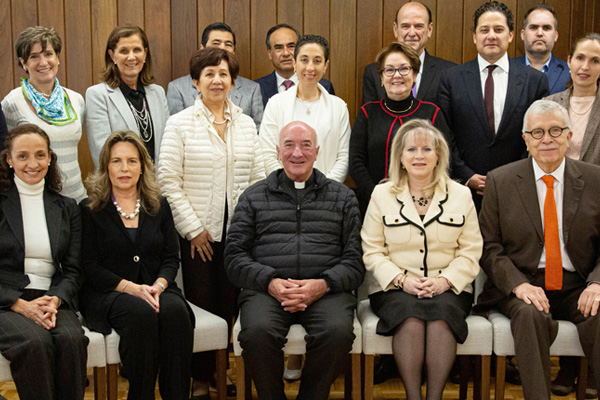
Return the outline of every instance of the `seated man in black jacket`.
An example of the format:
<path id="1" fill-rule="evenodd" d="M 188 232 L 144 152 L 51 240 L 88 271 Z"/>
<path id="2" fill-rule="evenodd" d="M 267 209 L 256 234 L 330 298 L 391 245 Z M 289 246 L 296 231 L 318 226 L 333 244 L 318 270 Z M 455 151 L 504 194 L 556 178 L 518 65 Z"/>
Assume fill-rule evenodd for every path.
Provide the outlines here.
<path id="1" fill-rule="evenodd" d="M 315 131 L 305 123 L 294 120 L 281 130 L 278 152 L 283 168 L 273 172 L 266 179 L 248 188 L 240 197 L 228 232 L 225 253 L 226 272 L 233 284 L 243 290 L 239 298 L 241 329 L 239 336 L 245 362 L 262 400 L 285 399 L 284 386 L 282 378 L 284 355 L 282 351 L 290 325 L 300 323 L 307 330 L 306 361 L 297 399 L 328 399 L 331 384 L 341 370 L 354 340 L 353 321 L 356 300 L 351 291 L 359 287 L 364 277 L 364 267 L 361 260 L 360 215 L 357 201 L 352 191 L 342 184 L 329 179 L 313 167 L 319 150 Z"/>

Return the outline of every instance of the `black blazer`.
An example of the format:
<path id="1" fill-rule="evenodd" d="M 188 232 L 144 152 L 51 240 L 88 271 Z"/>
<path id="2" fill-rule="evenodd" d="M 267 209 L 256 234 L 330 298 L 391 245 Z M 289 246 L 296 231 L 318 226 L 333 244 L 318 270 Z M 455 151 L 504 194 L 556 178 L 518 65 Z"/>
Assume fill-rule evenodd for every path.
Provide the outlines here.
<path id="1" fill-rule="evenodd" d="M 436 103 L 440 76 L 443 71 L 456 65 L 455 63 L 430 55 L 425 50 L 425 56 L 423 66 L 423 71 L 418 91 L 416 96 L 419 100 Z M 381 84 L 380 76 L 378 72 L 376 63 L 372 63 L 366 67 L 363 76 L 363 85 L 362 104 L 383 99 L 387 96 L 385 89 Z"/>
<path id="2" fill-rule="evenodd" d="M 76 308 L 76 296 L 81 284 L 80 264 L 81 238 L 81 222 L 80 213 L 75 200 L 68 198 L 45 189 L 43 196 L 45 214 L 53 261 L 56 271 L 47 295 L 59 297 L 63 303 L 68 304 L 72 309 Z M 0 192 L 0 309 L 8 309 L 21 297 L 23 290 L 30 282 L 28 277 L 24 273 L 25 250 L 23 222 L 23 218 L 19 194 L 17 188 L 13 185 L 9 190 Z"/>
<path id="3" fill-rule="evenodd" d="M 179 267 L 179 248 L 178 235 L 175 229 L 172 214 L 167 202 L 163 197 L 159 211 L 155 216 L 140 212 L 136 240 L 132 241 L 114 205 L 109 202 L 104 208 L 91 212 L 85 200 L 80 204 L 83 227 L 82 256 L 82 266 L 85 277 L 84 287 L 81 292 L 80 298 L 81 310 L 90 328 L 105 334 L 111 333 L 107 319 L 107 315 L 113 301 L 120 293 L 113 290 L 123 278 L 139 284 L 152 285 L 160 276 L 168 281 L 167 291 L 172 291 L 184 298 L 174 281 Z"/>
<path id="4" fill-rule="evenodd" d="M 548 81 L 545 74 L 510 59 L 507 95 L 501 120 L 496 135 L 493 139 L 489 131 L 482 92 L 478 60 L 474 60 L 444 71 L 441 76 L 437 104 L 443 111 L 459 156 L 453 158 L 453 177 L 465 184 L 474 173 L 486 175 L 488 171 L 505 164 L 524 158 L 526 154 L 526 148 L 522 135 L 523 117 L 529 106 L 535 101 L 548 95 Z M 475 204 L 479 210 L 481 202 L 481 196 L 474 195 Z"/>
<path id="5" fill-rule="evenodd" d="M 255 81 L 260 85 L 263 104 L 265 107 L 269 99 L 274 95 L 278 93 L 276 73 L 274 70 L 272 73 L 257 79 Z M 332 83 L 326 79 L 322 78 L 319 82 L 331 95 L 335 95 L 335 92 Z"/>

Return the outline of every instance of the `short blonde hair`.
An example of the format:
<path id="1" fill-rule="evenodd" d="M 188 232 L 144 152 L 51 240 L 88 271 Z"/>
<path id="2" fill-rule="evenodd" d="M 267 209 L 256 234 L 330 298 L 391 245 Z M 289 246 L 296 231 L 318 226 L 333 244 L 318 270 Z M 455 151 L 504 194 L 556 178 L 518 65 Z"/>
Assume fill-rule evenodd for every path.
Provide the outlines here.
<path id="1" fill-rule="evenodd" d="M 421 119 L 414 119 L 402 125 L 397 132 L 392 142 L 389 170 L 389 177 L 393 184 L 393 191 L 400 192 L 407 182 L 408 174 L 401 161 L 402 154 L 409 141 L 415 141 L 417 137 L 425 137 L 432 145 L 438 158 L 438 162 L 434 169 L 432 183 L 425 188 L 425 195 L 432 195 L 436 186 L 443 180 L 449 179 L 448 175 L 449 159 L 450 153 L 448 145 L 442 133 L 427 120 Z"/>

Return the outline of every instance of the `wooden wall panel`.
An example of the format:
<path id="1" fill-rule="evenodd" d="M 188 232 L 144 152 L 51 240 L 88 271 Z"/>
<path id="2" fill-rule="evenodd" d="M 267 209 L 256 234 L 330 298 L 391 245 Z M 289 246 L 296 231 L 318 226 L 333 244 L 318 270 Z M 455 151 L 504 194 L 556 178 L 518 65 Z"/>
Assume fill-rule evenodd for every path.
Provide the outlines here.
<path id="1" fill-rule="evenodd" d="M 107 40 L 110 33 L 117 25 L 117 19 L 116 0 L 91 0 L 91 9 L 92 43 L 93 83 L 98 83 L 105 64 L 105 53 Z"/>
<path id="2" fill-rule="evenodd" d="M 199 29 L 197 23 L 197 7 L 196 0 L 173 0 L 171 4 L 171 70 L 173 79 L 189 74 L 189 60 L 191 56 L 200 46 L 198 36 L 203 27 Z"/>
<path id="3" fill-rule="evenodd" d="M 437 39 L 437 46 L 435 54 L 440 57 L 456 63 L 461 63 L 463 54 L 462 37 L 463 27 L 470 20 L 463 15 L 463 2 L 438 1 L 437 8 L 437 12 L 438 18 L 434 19 L 434 29 L 433 34 Z"/>
<path id="4" fill-rule="evenodd" d="M 394 36 L 393 31 L 394 22 L 396 17 L 396 13 L 401 6 L 408 2 L 408 0 L 384 0 L 383 15 L 383 40 L 382 47 L 386 46 L 392 42 L 396 40 Z"/>
<path id="5" fill-rule="evenodd" d="M 20 0 L 11 2 L 11 8 L 12 14 L 11 18 L 13 43 L 23 29 L 33 25 L 37 25 L 37 5 L 36 0 Z M 14 79 L 12 87 L 17 87 L 20 83 L 20 78 L 27 77 L 27 75 L 22 68 L 14 68 Z M 16 53 L 13 57 L 16 63 Z"/>
<path id="6" fill-rule="evenodd" d="M 303 27 L 303 0 L 277 0 L 277 23 L 285 23 L 290 25 L 297 29 L 301 34 L 304 34 Z M 328 8 L 330 6 L 324 0 L 321 7 L 319 7 L 319 11 L 326 3 Z M 314 17 L 311 13 L 310 18 Z"/>
<path id="7" fill-rule="evenodd" d="M 571 41 L 569 42 L 573 42 L 578 38 L 582 36 L 586 33 L 585 28 L 584 18 L 583 17 L 586 10 L 585 3 L 586 5 L 586 0 L 572 0 L 571 5 L 571 22 L 570 29 Z"/>
<path id="8" fill-rule="evenodd" d="M 351 123 L 356 115 L 356 106 L 357 102 L 355 90 L 356 74 L 356 28 L 354 21 L 356 21 L 356 0 L 331 0 L 331 32 L 330 73 L 330 77 L 335 86 L 336 95 L 342 98 L 348 105 Z"/>
<path id="9" fill-rule="evenodd" d="M 277 10 L 276 3 L 270 0 L 255 0 L 251 2 L 250 18 L 251 46 L 252 51 L 251 56 L 251 71 L 250 75 L 255 79 L 271 72 L 273 68 L 266 52 L 266 46 L 265 42 L 267 31 L 273 26 L 277 24 L 277 18 L 276 20 Z"/>
<path id="10" fill-rule="evenodd" d="M 332 46 L 331 42 L 330 7 L 323 7 L 322 0 L 304 0 L 304 16 L 305 14 L 303 30 L 304 34 L 314 34 L 322 36 L 329 42 L 330 51 Z M 347 20 L 337 29 L 340 29 L 342 34 L 347 27 L 354 24 L 355 18 L 351 20 Z M 344 8 L 350 8 L 355 7 L 355 2 L 348 2 L 343 4 Z M 326 79 L 330 79 L 330 69 L 328 69 L 323 77 Z M 334 14 L 331 17 L 336 20 L 338 16 Z"/>
<path id="11" fill-rule="evenodd" d="M 384 26 L 382 26 L 383 14 L 383 1 L 361 0 L 357 0 L 357 34 L 361 37 L 356 42 L 356 74 L 355 79 L 356 91 L 356 111 L 360 106 L 362 95 L 362 79 L 365 67 L 374 62 L 376 56 L 382 46 L 382 37 Z"/>
<path id="12" fill-rule="evenodd" d="M 171 44 L 170 35 L 164 33 L 170 31 L 171 23 L 171 11 L 169 2 L 162 0 L 145 0 L 145 6 L 144 19 L 145 31 L 148 37 L 151 52 L 153 60 L 153 72 L 155 77 L 156 83 L 166 88 L 168 84 L 172 79 L 172 65 L 171 58 L 167 56 L 171 54 Z M 185 62 L 186 68 L 188 64 Z"/>
<path id="13" fill-rule="evenodd" d="M 61 64 L 59 67 L 57 76 L 61 84 L 66 84 L 66 73 L 65 73 L 67 66 L 65 60 L 64 49 L 66 48 L 64 41 L 65 34 L 64 23 L 64 5 L 63 0 L 49 0 L 47 1 L 40 1 L 38 4 L 38 24 L 42 26 L 53 27 L 63 41 L 63 44 L 59 60 Z"/>
<path id="14" fill-rule="evenodd" d="M 197 20 L 198 28 L 198 49 L 200 48 L 201 42 L 201 37 L 202 33 L 206 26 L 212 23 L 217 22 L 222 22 L 225 20 L 224 13 L 224 7 L 223 0 L 198 0 L 197 7 L 198 16 Z"/>
<path id="15" fill-rule="evenodd" d="M 571 36 L 570 38 L 571 10 L 571 2 L 562 0 L 549 0 L 546 2 L 554 7 L 557 16 L 559 37 L 553 49 L 553 54 L 562 59 L 566 60 L 570 50 Z"/>
<path id="16" fill-rule="evenodd" d="M 14 71 L 16 68 L 16 55 L 14 50 L 12 37 L 11 12 L 10 0 L 0 0 L 0 21 L 6 21 L 0 24 L 0 68 L 4 72 L 0 74 L 0 97 L 4 98 L 4 96 L 14 87 Z"/>
<path id="17" fill-rule="evenodd" d="M 524 28 L 523 24 L 523 20 L 527 11 L 532 7 L 541 2 L 538 0 L 518 0 L 518 5 L 516 10 L 513 10 L 515 27 L 514 34 L 514 40 L 516 48 L 516 55 L 520 55 L 524 54 L 524 44 L 521 38 L 521 32 Z"/>
<path id="18" fill-rule="evenodd" d="M 251 68 L 251 56 L 250 23 L 250 10 L 249 1 L 245 0 L 225 0 L 225 22 L 232 28 L 236 35 L 236 47 L 235 51 L 240 65 L 240 74 L 241 76 L 250 78 Z"/>
<path id="19" fill-rule="evenodd" d="M 71 89 L 83 95 L 89 86 L 93 85 L 92 46 L 88 45 L 81 46 L 80 43 L 92 44 L 92 39 L 90 27 L 90 3 L 77 0 L 65 0 L 65 35 L 62 40 L 65 44 L 65 49 L 64 53 L 66 61 L 65 69 L 67 77 L 67 86 Z"/>
<path id="20" fill-rule="evenodd" d="M 431 12 L 432 16 L 432 21 L 434 21 L 434 28 L 435 26 L 435 21 L 438 21 L 437 14 L 437 6 L 438 0 L 421 0 L 421 3 L 428 7 Z M 435 28 L 426 45 L 426 51 L 432 54 L 437 54 L 436 50 L 437 46 L 437 39 L 435 33 Z"/>
<path id="21" fill-rule="evenodd" d="M 118 16 L 118 26 L 129 24 L 133 25 L 138 26 L 145 30 L 145 23 L 144 12 L 145 14 L 144 0 L 118 0 L 117 16 Z"/>

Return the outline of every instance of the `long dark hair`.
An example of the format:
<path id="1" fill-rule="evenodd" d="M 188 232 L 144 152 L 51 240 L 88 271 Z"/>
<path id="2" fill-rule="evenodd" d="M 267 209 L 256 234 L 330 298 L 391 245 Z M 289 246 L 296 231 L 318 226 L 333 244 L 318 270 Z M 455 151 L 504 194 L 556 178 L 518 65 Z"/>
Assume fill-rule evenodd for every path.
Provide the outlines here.
<path id="1" fill-rule="evenodd" d="M 45 140 L 50 157 L 50 164 L 45 179 L 45 186 L 51 191 L 58 194 L 62 189 L 61 173 L 57 161 L 57 157 L 50 147 L 50 140 L 46 132 L 36 125 L 32 124 L 23 124 L 11 130 L 5 139 L 4 148 L 0 153 L 0 190 L 9 190 L 14 184 L 14 170 L 9 165 L 7 159 L 12 150 L 14 141 L 17 137 L 26 134 L 36 134 L 40 136 Z"/>

